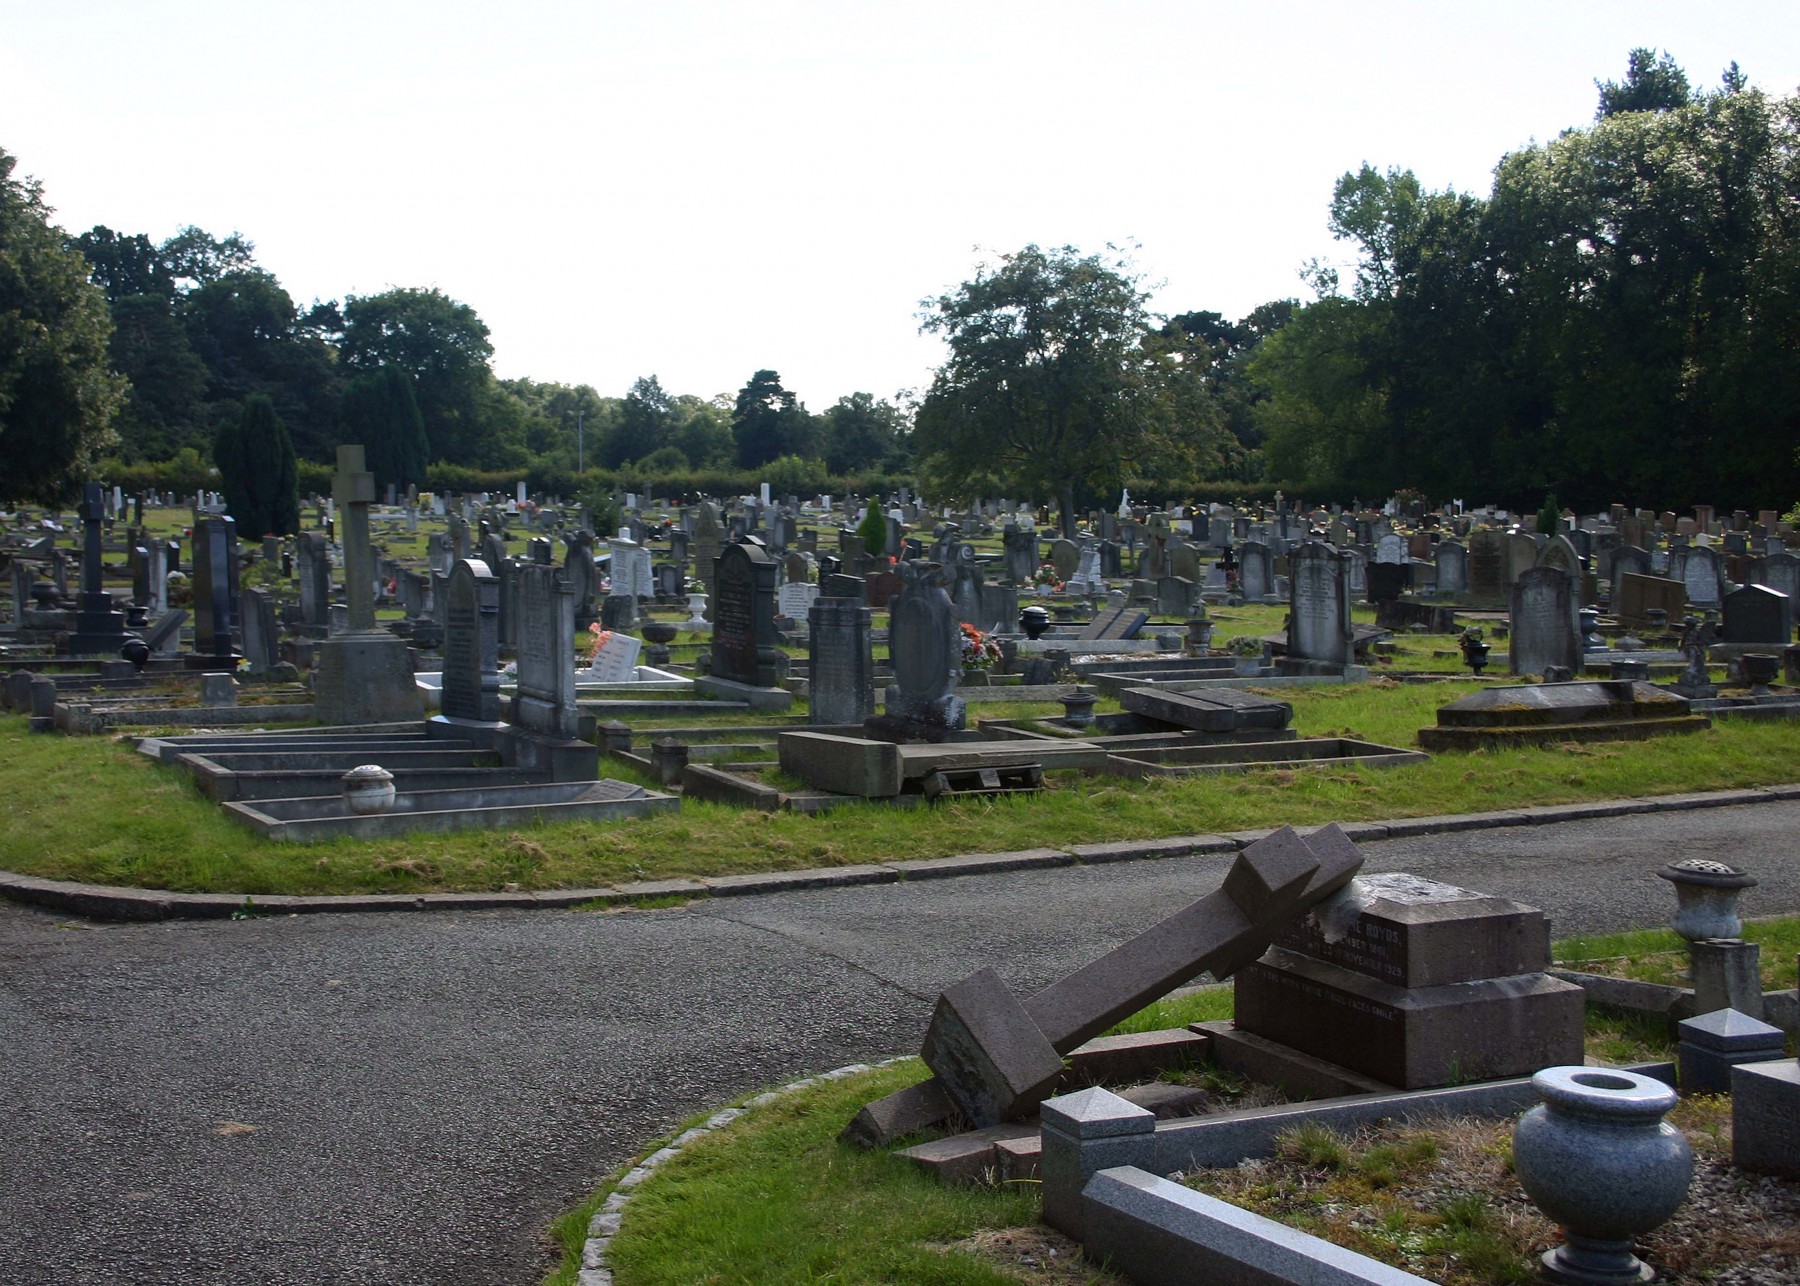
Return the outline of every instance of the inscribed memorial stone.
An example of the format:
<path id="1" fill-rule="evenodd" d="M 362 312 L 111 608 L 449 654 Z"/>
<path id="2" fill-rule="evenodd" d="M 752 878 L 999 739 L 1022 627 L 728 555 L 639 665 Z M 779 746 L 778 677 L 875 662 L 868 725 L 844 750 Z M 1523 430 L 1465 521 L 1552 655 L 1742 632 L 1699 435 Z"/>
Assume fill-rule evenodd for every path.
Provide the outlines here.
<path id="1" fill-rule="evenodd" d="M 1565 667 L 1573 673 L 1580 672 L 1582 651 L 1575 612 L 1572 577 L 1553 567 L 1532 567 L 1520 575 L 1511 589 L 1510 605 L 1509 661 L 1511 674 L 1542 675 L 1552 666 Z"/>

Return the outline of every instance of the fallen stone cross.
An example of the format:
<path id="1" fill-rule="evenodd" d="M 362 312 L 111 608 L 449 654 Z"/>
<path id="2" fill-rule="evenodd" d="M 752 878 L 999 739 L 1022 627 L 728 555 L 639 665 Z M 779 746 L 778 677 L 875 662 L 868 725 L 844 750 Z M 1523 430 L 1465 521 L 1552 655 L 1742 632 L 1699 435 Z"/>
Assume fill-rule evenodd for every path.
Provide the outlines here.
<path id="1" fill-rule="evenodd" d="M 941 992 L 921 1052 L 934 1077 L 866 1106 L 846 1130 L 847 1137 L 873 1147 L 960 1113 L 980 1128 L 1031 1114 L 1063 1073 L 1063 1056 L 1163 994 L 1207 971 L 1222 979 L 1260 956 L 1287 926 L 1349 883 L 1362 864 L 1361 854 L 1334 823 L 1305 838 L 1288 826 L 1243 849 L 1219 889 L 1023 1001 L 1014 996 L 991 968 L 982 970 Z"/>

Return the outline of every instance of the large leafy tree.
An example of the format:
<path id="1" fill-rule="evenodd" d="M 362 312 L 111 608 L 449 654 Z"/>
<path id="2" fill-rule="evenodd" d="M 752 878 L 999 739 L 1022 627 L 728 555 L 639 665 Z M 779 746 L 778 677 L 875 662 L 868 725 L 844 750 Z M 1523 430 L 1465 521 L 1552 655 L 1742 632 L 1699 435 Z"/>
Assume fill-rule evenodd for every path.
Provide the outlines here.
<path id="1" fill-rule="evenodd" d="M 109 370 L 108 351 L 111 326 L 104 292 L 89 280 L 87 261 L 50 222 L 50 212 L 35 181 L 13 177 L 17 159 L 0 149 L 0 486 L 10 498 L 55 502 L 67 497 L 101 448 L 111 441 L 111 426 L 125 383 Z"/>
<path id="2" fill-rule="evenodd" d="M 1800 306 L 1792 286 L 1800 258 L 1800 99 L 1772 100 L 1729 69 L 1718 91 L 1695 95 L 1674 65 L 1639 50 L 1625 85 L 1603 85 L 1597 122 L 1502 157 L 1489 197 L 1423 191 L 1407 171 L 1363 169 L 1340 179 L 1332 206 L 1333 230 L 1361 251 L 1349 299 L 1325 273 L 1315 278 L 1327 293 L 1264 346 L 1250 368 L 1268 396 L 1256 416 L 1269 435 L 1271 473 L 1320 488 L 1371 493 L 1411 486 L 1439 496 L 1482 495 L 1533 507 L 1549 487 L 1584 509 L 1617 501 L 1663 508 L 1705 503 L 1783 508 L 1800 489 L 1794 446 L 1800 422 Z"/>
<path id="3" fill-rule="evenodd" d="M 654 375 L 636 379 L 624 399 L 616 425 L 604 440 L 601 461 L 605 468 L 615 468 L 628 462 L 640 460 L 668 444 L 674 415 L 671 398 Z"/>
<path id="4" fill-rule="evenodd" d="M 809 458 L 817 455 L 817 433 L 814 419 L 797 400 L 796 395 L 781 386 L 779 374 L 772 370 L 758 370 L 736 396 L 731 425 L 739 465 L 748 469 L 756 469 L 784 455 Z"/>
<path id="5" fill-rule="evenodd" d="M 840 475 L 857 473 L 881 466 L 898 453 L 903 452 L 909 427 L 905 411 L 885 400 L 878 400 L 867 392 L 858 392 L 842 398 L 822 414 L 825 460 L 831 473 Z"/>
<path id="6" fill-rule="evenodd" d="M 424 484 L 430 459 L 428 439 L 413 391 L 412 378 L 397 367 L 385 366 L 376 371 L 359 373 L 346 387 L 341 406 L 344 429 L 343 441 L 364 444 L 366 463 L 379 488 L 392 484 L 399 488 Z"/>
<path id="7" fill-rule="evenodd" d="M 228 509 L 236 521 L 240 533 L 253 539 L 269 534 L 290 535 L 299 529 L 297 469 L 293 445 L 272 401 L 265 395 L 255 394 L 246 399 L 240 418 L 220 425 L 212 452 Z"/>
<path id="8" fill-rule="evenodd" d="M 1022 497 L 1056 497 L 1066 526 L 1072 527 L 1078 504 L 1117 489 L 1134 468 L 1155 460 L 1163 470 L 1179 466 L 1182 446 L 1169 411 L 1169 357 L 1145 342 L 1152 334 L 1144 290 L 1129 263 L 1064 247 L 1046 251 L 1032 244 L 985 267 L 955 290 L 924 302 L 921 329 L 944 337 L 950 351 L 917 411 L 913 439 L 922 468 L 937 484 L 965 492 L 1000 487 Z"/>
<path id="9" fill-rule="evenodd" d="M 484 407 L 497 413 L 513 410 L 499 405 L 490 393 L 492 348 L 488 328 L 471 307 L 435 289 L 396 288 L 376 295 L 347 298 L 343 307 L 344 329 L 341 351 L 346 364 L 354 370 L 372 370 L 392 364 L 414 377 L 417 400 L 434 453 L 441 459 L 475 467 L 502 467 L 523 443 L 508 437 L 508 430 L 516 427 L 522 436 L 526 416 L 503 414 L 504 424 L 483 425 Z"/>

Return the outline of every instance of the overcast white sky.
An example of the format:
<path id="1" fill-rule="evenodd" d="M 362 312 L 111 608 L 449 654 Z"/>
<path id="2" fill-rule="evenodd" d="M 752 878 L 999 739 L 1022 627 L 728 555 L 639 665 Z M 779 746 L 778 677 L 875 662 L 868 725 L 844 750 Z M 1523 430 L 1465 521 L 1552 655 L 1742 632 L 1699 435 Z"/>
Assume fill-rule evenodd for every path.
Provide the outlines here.
<path id="1" fill-rule="evenodd" d="M 919 301 L 970 276 L 983 250 L 1133 242 L 1159 312 L 1212 309 L 1236 318 L 1267 299 L 1307 295 L 1295 272 L 1311 256 L 1345 257 L 1324 226 L 1334 179 L 1364 162 L 1412 168 L 1428 186 L 1484 192 L 1503 152 L 1592 120 L 1596 78 L 1622 79 L 1631 46 L 1666 48 L 1705 87 L 1735 58 L 1754 85 L 1782 95 L 1800 88 L 1800 3 L 1173 3 L 802 2 L 343 0 L 0 0 L 0 144 L 41 182 L 65 229 L 105 225 L 160 240 L 186 224 L 245 235 L 297 302 L 429 285 L 473 306 L 491 328 L 497 372 L 623 392 L 651 372 L 673 393 L 734 393 L 757 368 L 774 368 L 814 411 L 859 389 L 883 396 L 926 382 L 941 350 L 916 332 Z"/>

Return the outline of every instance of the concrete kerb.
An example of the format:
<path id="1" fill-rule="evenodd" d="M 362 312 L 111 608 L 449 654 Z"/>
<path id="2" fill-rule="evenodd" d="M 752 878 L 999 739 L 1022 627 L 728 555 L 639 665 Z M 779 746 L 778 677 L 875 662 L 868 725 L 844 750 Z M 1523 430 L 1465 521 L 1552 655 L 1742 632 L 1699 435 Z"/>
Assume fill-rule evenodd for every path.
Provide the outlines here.
<path id="1" fill-rule="evenodd" d="M 193 894 L 55 880 L 0 871 L 0 898 L 95 919 L 133 921 L 289 914 L 389 911 L 573 909 L 677 898 L 737 896 L 937 878 L 951 878 L 1122 861 L 1230 855 L 1270 834 L 1273 827 L 1221 833 L 1077 845 L 1010 852 L 724 876 L 643 881 L 584 889 L 371 895 L 295 895 Z M 1735 806 L 1800 798 L 1800 783 L 1560 805 L 1530 806 L 1512 810 L 1340 824 L 1354 842 L 1593 819 L 1633 814 Z M 1308 835 L 1318 826 L 1296 828 Z"/>
<path id="2" fill-rule="evenodd" d="M 887 1058 L 877 1062 L 852 1064 L 810 1077 L 803 1078 L 748 1098 L 741 1105 L 726 1107 L 712 1114 L 702 1123 L 680 1133 L 632 1163 L 620 1167 L 610 1183 L 611 1190 L 600 1207 L 590 1219 L 577 1278 L 577 1286 L 612 1286 L 613 1277 L 609 1264 L 610 1244 L 620 1229 L 625 1212 L 636 1190 L 667 1162 L 680 1154 L 689 1144 L 726 1127 L 748 1113 L 820 1083 L 844 1079 L 907 1059 L 905 1055 Z"/>

